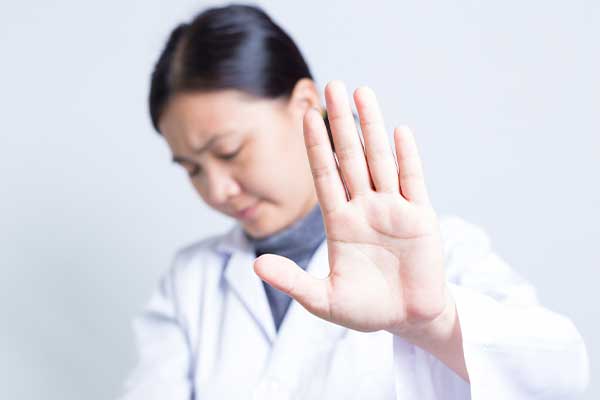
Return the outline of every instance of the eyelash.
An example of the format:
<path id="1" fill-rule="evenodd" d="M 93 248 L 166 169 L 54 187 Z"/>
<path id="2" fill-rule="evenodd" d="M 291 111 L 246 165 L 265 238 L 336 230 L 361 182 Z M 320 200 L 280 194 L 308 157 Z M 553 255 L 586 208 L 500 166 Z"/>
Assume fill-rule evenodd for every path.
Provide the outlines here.
<path id="1" fill-rule="evenodd" d="M 218 156 L 221 159 L 226 160 L 230 160 L 234 158 L 240 151 L 240 149 L 239 149 L 235 151 L 235 152 Z M 189 178 L 190 177 L 194 177 L 199 173 L 200 169 L 201 168 L 196 165 L 192 171 L 193 172 L 188 173 Z"/>
<path id="2" fill-rule="evenodd" d="M 229 160 L 233 159 L 239 152 L 240 151 L 239 149 L 232 153 L 226 154 L 224 154 L 219 156 L 220 159 Z"/>

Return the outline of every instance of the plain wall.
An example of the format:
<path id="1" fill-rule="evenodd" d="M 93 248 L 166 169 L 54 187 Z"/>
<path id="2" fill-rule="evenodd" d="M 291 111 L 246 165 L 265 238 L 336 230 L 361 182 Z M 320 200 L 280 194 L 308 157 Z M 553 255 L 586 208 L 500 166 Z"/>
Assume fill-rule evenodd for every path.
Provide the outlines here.
<path id="1" fill-rule="evenodd" d="M 152 130 L 146 106 L 150 72 L 171 28 L 212 3 L 193 1 L 66 1 L 4 2 L 0 7 L 0 174 L 1 268 L 0 399 L 103 399 L 115 397 L 135 360 L 130 320 L 142 308 L 178 247 L 229 228 L 232 221 L 208 209 L 193 190 L 182 170 L 172 163 L 165 141 Z M 311 1 L 295 2 L 259 2 L 293 37 L 306 57 L 321 89 L 329 79 L 343 79 L 351 90 L 366 83 L 377 92 L 389 130 L 402 123 L 413 127 L 423 159 L 427 182 L 437 212 L 455 214 L 482 226 L 488 232 L 497 252 L 537 287 L 542 304 L 573 319 L 587 342 L 592 367 L 591 384 L 585 399 L 600 399 L 600 370 L 595 361 L 600 357 L 598 295 L 600 231 L 600 76 L 600 3 L 591 1 L 550 2 L 544 1 L 519 2 Z"/>

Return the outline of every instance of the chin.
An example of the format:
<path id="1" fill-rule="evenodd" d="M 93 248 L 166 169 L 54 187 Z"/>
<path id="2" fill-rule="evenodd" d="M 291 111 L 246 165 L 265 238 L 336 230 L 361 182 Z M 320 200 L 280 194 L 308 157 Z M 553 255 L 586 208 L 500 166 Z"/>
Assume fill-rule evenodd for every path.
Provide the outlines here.
<path id="1" fill-rule="evenodd" d="M 262 238 L 268 236 L 274 232 L 272 229 L 268 229 L 267 227 L 257 226 L 257 224 L 244 224 L 243 226 L 245 231 L 253 237 L 256 238 Z"/>
<path id="2" fill-rule="evenodd" d="M 277 225 L 273 224 L 273 218 L 266 218 L 264 217 L 259 220 L 251 221 L 247 223 L 243 224 L 245 231 L 255 238 L 262 238 L 270 235 L 276 232 L 280 229 Z"/>

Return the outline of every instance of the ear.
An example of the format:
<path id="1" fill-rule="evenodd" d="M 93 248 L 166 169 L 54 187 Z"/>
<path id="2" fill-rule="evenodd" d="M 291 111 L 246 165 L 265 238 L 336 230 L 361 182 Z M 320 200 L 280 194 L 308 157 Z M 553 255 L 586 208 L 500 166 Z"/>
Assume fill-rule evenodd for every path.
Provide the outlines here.
<path id="1" fill-rule="evenodd" d="M 319 93 L 315 84 L 314 81 L 308 78 L 301 78 L 296 83 L 288 101 L 288 111 L 300 118 L 300 122 L 308 109 L 315 107 L 321 111 L 322 109 Z"/>

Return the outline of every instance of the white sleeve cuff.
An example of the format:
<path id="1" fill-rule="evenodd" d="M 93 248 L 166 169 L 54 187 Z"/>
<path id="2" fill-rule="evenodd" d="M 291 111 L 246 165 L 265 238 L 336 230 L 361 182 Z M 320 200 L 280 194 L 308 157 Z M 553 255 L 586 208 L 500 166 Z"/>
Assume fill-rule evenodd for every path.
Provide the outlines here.
<path id="1" fill-rule="evenodd" d="M 589 380 L 589 371 L 587 354 L 584 343 L 578 331 L 569 319 L 537 305 L 525 306 L 504 304 L 474 290 L 453 284 L 449 284 L 455 300 L 461 328 L 466 366 L 469 374 L 472 399 L 564 399 L 572 398 L 584 390 Z"/>

